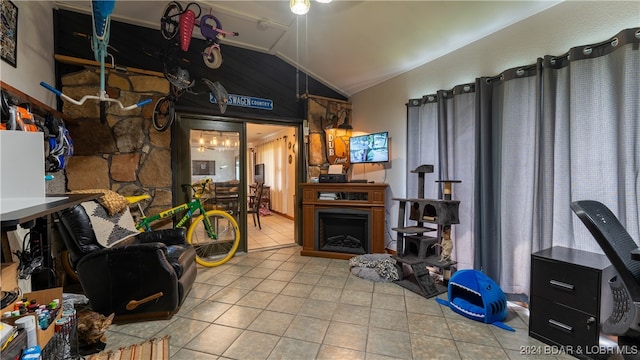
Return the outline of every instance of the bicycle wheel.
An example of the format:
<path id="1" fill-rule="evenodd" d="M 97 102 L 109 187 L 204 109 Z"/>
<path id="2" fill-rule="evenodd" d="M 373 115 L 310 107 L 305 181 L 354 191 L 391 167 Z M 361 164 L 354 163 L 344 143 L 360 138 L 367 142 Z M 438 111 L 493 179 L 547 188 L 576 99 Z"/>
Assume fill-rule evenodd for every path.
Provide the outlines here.
<path id="1" fill-rule="evenodd" d="M 202 54 L 204 63 L 208 67 L 212 69 L 218 69 L 222 64 L 222 56 L 219 48 L 215 44 L 209 46 L 204 50 Z"/>
<path id="2" fill-rule="evenodd" d="M 227 212 L 220 210 L 209 210 L 203 215 L 197 217 L 187 231 L 187 241 L 194 246 L 196 253 L 196 262 L 201 265 L 208 267 L 214 267 L 225 263 L 233 257 L 238 247 L 240 239 L 240 232 L 236 220 Z"/>
<path id="3" fill-rule="evenodd" d="M 170 127 L 175 117 L 175 110 L 173 101 L 168 97 L 165 96 L 160 98 L 156 103 L 154 107 L 154 111 L 152 115 L 152 119 L 153 125 L 156 130 L 160 132 L 164 131 Z"/>
<path id="4" fill-rule="evenodd" d="M 170 40 L 174 38 L 178 32 L 179 16 L 183 13 L 183 9 L 181 5 L 175 1 L 171 1 L 165 8 L 163 15 L 161 19 L 161 31 L 162 35 L 166 40 Z"/>
<path id="5" fill-rule="evenodd" d="M 60 255 L 61 256 L 60 260 L 63 268 L 67 276 L 69 276 L 73 281 L 78 282 L 79 282 L 79 278 L 77 273 L 71 264 L 70 253 L 68 250 L 63 250 Z"/>

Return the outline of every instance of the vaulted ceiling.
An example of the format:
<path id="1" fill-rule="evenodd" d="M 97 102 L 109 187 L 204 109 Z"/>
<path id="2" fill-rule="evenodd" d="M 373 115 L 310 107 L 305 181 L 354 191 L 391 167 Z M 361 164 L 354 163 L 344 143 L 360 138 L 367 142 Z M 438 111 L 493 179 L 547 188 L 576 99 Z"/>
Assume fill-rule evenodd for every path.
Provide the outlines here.
<path id="1" fill-rule="evenodd" d="M 308 73 L 316 79 L 347 97 L 424 64 L 548 8 L 560 2 L 547 0 L 529 1 L 367 1 L 334 0 L 326 5 L 313 1 L 308 15 L 296 16 L 289 10 L 289 1 L 198 1 L 204 15 L 209 13 L 218 18 L 224 30 L 238 32 L 240 36 L 228 36 L 222 40 L 222 55 L 226 44 L 272 54 Z M 130 1 L 118 0 L 111 19 L 159 30 L 161 18 L 168 1 Z M 89 13 L 91 1 L 55 1 L 58 8 Z M 196 26 L 192 36 L 203 38 Z M 184 8 L 189 2 L 180 2 Z"/>

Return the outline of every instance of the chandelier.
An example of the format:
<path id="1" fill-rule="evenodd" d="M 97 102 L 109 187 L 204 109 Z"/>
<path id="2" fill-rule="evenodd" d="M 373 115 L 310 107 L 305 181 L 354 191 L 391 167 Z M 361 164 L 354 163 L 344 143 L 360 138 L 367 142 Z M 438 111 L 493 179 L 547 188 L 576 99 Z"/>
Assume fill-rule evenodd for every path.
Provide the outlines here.
<path id="1" fill-rule="evenodd" d="M 199 146 L 197 150 L 199 152 L 204 152 L 206 150 L 204 146 L 204 139 L 202 133 L 202 132 L 200 133 Z"/>
<path id="2" fill-rule="evenodd" d="M 204 152 L 208 150 L 219 151 L 237 151 L 239 144 L 239 133 L 226 133 L 215 131 L 207 131 L 203 134 L 201 131 L 197 144 L 194 143 L 194 148 L 199 152 Z"/>
<path id="3" fill-rule="evenodd" d="M 297 15 L 306 15 L 310 8 L 310 0 L 290 0 L 290 8 L 293 13 Z M 333 0 L 316 0 L 317 2 L 322 3 L 329 3 Z"/>

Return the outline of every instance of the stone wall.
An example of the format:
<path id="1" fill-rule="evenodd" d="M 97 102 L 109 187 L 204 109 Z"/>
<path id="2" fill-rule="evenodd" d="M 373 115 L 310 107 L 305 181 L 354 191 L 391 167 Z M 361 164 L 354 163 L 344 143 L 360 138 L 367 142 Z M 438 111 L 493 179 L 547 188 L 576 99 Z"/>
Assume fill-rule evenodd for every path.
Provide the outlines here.
<path id="1" fill-rule="evenodd" d="M 99 102 L 95 100 L 88 100 L 80 106 L 64 101 L 62 111 L 69 119 L 66 124 L 74 144 L 74 154 L 69 160 L 65 171 L 67 191 L 91 189 L 110 189 L 126 196 L 147 193 L 153 198 L 144 204 L 145 214 L 150 215 L 172 206 L 171 133 L 171 128 L 164 132 L 158 132 L 153 127 L 151 118 L 156 100 L 169 92 L 169 83 L 164 78 L 130 73 L 108 72 L 106 80 L 108 97 L 118 99 L 126 106 L 148 98 L 154 98 L 152 103 L 130 111 L 122 111 L 116 103 L 108 106 L 106 124 L 100 123 Z M 85 95 L 98 95 L 100 82 L 98 69 L 88 68 L 82 71 L 65 75 L 62 79 L 62 92 L 76 100 Z"/>
<path id="2" fill-rule="evenodd" d="M 169 92 L 169 83 L 162 77 L 114 72 L 107 72 L 107 91 L 110 98 L 119 99 L 125 106 L 152 97 L 153 103 L 132 111 L 121 111 L 116 104 L 109 106 L 105 125 L 100 123 L 98 101 L 89 100 L 80 106 L 64 101 L 62 111 L 67 118 L 66 124 L 74 144 L 75 153 L 69 159 L 65 172 L 65 191 L 92 189 L 110 189 L 126 196 L 147 193 L 153 198 L 142 206 L 147 215 L 155 214 L 172 206 L 171 129 L 160 133 L 153 128 L 151 117 L 156 100 Z M 350 110 L 350 103 L 327 98 L 310 96 L 308 100 L 309 138 L 309 177 L 317 177 L 321 173 L 326 173 L 330 163 L 327 154 L 327 130 L 334 129 L 345 121 L 344 117 L 335 117 L 344 109 Z M 99 92 L 99 71 L 93 67 L 85 70 L 62 76 L 62 92 L 76 100 L 87 94 L 94 95 Z M 55 182 L 59 182 L 62 174 L 56 174 Z"/>

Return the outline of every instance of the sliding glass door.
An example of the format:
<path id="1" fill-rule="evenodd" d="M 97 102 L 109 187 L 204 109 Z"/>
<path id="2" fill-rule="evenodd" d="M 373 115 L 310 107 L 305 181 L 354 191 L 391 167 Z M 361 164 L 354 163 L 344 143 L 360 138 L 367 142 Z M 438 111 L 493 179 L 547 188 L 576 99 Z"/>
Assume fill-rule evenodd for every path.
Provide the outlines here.
<path id="1" fill-rule="evenodd" d="M 240 149 L 245 149 L 245 126 L 243 122 L 235 122 L 231 119 L 196 115 L 179 115 L 173 138 L 173 167 L 175 171 L 173 203 L 181 203 L 189 200 L 192 196 L 190 187 L 184 188 L 182 184 L 195 184 L 205 179 L 212 179 L 212 184 L 207 189 L 202 198 L 207 209 L 218 209 L 226 211 L 236 218 L 241 231 L 241 241 L 238 251 L 247 251 L 246 226 L 246 206 L 247 193 L 246 154 Z"/>

